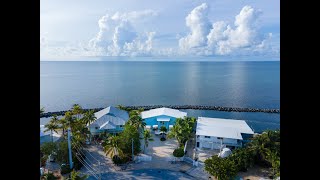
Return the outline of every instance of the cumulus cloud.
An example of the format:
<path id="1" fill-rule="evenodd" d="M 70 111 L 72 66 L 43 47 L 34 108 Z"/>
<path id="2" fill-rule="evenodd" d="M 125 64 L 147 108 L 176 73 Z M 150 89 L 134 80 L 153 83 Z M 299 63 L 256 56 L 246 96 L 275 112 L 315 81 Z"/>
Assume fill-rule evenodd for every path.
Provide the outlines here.
<path id="1" fill-rule="evenodd" d="M 150 10 L 145 10 L 143 11 L 136 11 L 125 13 L 121 13 L 117 12 L 112 15 L 107 14 L 99 19 L 98 23 L 99 27 L 99 31 L 95 37 L 89 41 L 89 46 L 90 50 L 94 52 L 98 55 L 117 56 L 128 56 L 147 55 L 151 53 L 152 49 L 152 45 L 153 39 L 155 32 L 148 32 L 140 33 L 135 30 L 133 24 L 139 21 L 143 21 L 148 18 L 157 15 L 157 12 Z"/>
<path id="2" fill-rule="evenodd" d="M 187 51 L 192 48 L 200 47 L 206 45 L 207 40 L 205 36 L 209 33 L 211 24 L 210 23 L 207 16 L 208 16 L 208 5 L 204 3 L 192 10 L 190 14 L 186 17 L 186 26 L 189 27 L 191 32 L 185 37 L 184 37 L 179 40 L 179 44 L 180 48 L 184 51 Z"/>
<path id="3" fill-rule="evenodd" d="M 204 3 L 193 9 L 186 18 L 186 25 L 190 28 L 190 32 L 187 36 L 183 37 L 179 40 L 179 47 L 182 54 L 214 55 L 224 55 L 255 52 L 261 52 L 267 41 L 264 35 L 258 33 L 257 21 L 261 13 L 261 11 L 256 10 L 250 6 L 244 6 L 238 15 L 237 14 L 233 25 L 223 21 L 219 21 L 211 24 L 208 19 L 208 5 Z"/>

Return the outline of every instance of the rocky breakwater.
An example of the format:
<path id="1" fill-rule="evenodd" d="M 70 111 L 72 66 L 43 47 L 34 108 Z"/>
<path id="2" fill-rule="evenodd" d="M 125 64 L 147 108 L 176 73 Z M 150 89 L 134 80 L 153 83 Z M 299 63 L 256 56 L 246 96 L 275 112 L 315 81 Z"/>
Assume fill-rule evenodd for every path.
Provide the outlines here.
<path id="1" fill-rule="evenodd" d="M 122 106 L 122 108 L 129 111 L 130 110 L 142 109 L 147 110 L 164 107 L 175 109 L 186 109 L 205 110 L 223 111 L 232 112 L 253 112 L 272 113 L 280 113 L 280 109 L 273 109 L 253 108 L 243 108 L 233 107 L 213 106 L 191 105 L 147 105 L 145 106 Z M 63 116 L 64 115 L 66 111 L 58 111 L 56 112 L 47 112 L 40 115 L 40 118 L 45 118 L 53 116 L 54 114 L 59 116 Z M 104 108 L 94 108 L 92 109 L 84 109 L 84 111 L 93 110 L 96 112 L 101 110 Z"/>
<path id="2" fill-rule="evenodd" d="M 141 109 L 147 110 L 157 108 L 165 107 L 175 109 L 186 109 L 205 110 L 226 111 L 231 112 L 254 112 L 273 113 L 280 113 L 280 109 L 271 109 L 253 108 L 245 108 L 231 107 L 213 106 L 192 105 L 165 105 L 167 106 L 159 105 L 149 105 L 147 106 L 125 106 L 123 107 L 130 110 L 134 109 L 138 109 L 143 108 Z"/>

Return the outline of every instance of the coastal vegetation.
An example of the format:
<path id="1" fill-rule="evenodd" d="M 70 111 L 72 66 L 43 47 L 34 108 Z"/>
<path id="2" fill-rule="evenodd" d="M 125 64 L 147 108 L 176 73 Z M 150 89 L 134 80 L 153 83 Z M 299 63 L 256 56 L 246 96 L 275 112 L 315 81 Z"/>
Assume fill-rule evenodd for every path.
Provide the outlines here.
<path id="1" fill-rule="evenodd" d="M 176 121 L 175 125 L 172 127 L 168 135 L 168 138 L 176 138 L 179 144 L 179 146 L 184 146 L 185 142 L 189 140 L 192 135 L 196 121 L 196 118 L 194 117 L 185 117 L 183 118 L 177 118 Z"/>
<path id="2" fill-rule="evenodd" d="M 131 160 L 132 160 L 132 152 L 135 156 L 136 155 L 141 152 L 140 145 L 141 147 L 140 139 L 140 135 L 145 137 L 145 145 L 149 143 L 147 141 L 152 137 L 147 134 L 148 133 L 144 134 L 144 128 L 146 124 L 145 123 L 140 116 L 140 113 L 144 110 L 142 109 L 139 110 L 134 110 L 129 112 L 129 119 L 124 126 L 124 128 L 122 132 L 115 134 L 117 135 L 110 136 L 105 138 L 104 149 L 106 153 L 106 155 L 110 157 L 116 165 L 125 163 Z M 133 144 L 133 148 L 132 147 Z"/>
<path id="3" fill-rule="evenodd" d="M 234 171 L 236 172 L 243 171 L 247 171 L 251 167 L 256 165 L 270 168 L 270 178 L 275 178 L 280 176 L 280 130 L 268 130 L 252 138 L 251 142 L 247 143 L 244 147 L 234 150 L 232 154 L 225 158 L 221 158 L 217 156 L 213 156 L 205 161 L 205 170 L 210 174 L 220 179 L 229 179 L 235 177 Z"/>
<path id="4" fill-rule="evenodd" d="M 176 157 L 183 157 L 184 155 L 184 151 L 183 147 L 180 147 L 176 149 L 173 151 L 173 156 Z"/>
<path id="5" fill-rule="evenodd" d="M 233 161 L 229 158 L 221 158 L 216 155 L 215 155 L 210 158 L 206 159 L 204 163 L 205 163 L 205 169 L 209 174 L 214 176 L 219 180 L 228 180 L 232 179 L 236 176 L 237 172 L 237 168 L 235 162 Z"/>
<path id="6" fill-rule="evenodd" d="M 149 141 L 153 141 L 152 136 L 150 132 L 150 130 L 144 130 L 143 134 L 144 144 L 144 150 L 143 150 L 144 152 L 147 146 L 148 148 Z"/>
<path id="7" fill-rule="evenodd" d="M 47 142 L 43 143 L 40 147 L 40 155 L 42 165 L 46 165 L 43 162 L 47 162 L 46 161 L 49 155 L 54 156 L 55 161 L 61 165 L 65 164 L 69 164 L 68 153 L 68 148 L 67 135 L 65 132 L 69 127 L 72 132 L 72 160 L 74 165 L 74 169 L 78 171 L 83 165 L 79 162 L 85 158 L 85 154 L 83 152 L 83 146 L 85 145 L 85 141 L 89 138 L 90 132 L 87 126 L 88 123 L 94 121 L 96 117 L 92 116 L 92 111 L 85 112 L 80 105 L 76 104 L 68 111 L 64 115 L 60 120 L 57 115 L 53 115 L 50 121 L 45 126 L 47 131 L 51 131 L 51 142 Z M 52 134 L 53 131 L 57 132 L 62 130 L 62 136 L 59 142 L 54 142 Z M 63 173 L 67 173 L 71 171 L 67 165 Z M 40 110 L 40 115 L 45 111 L 42 107 Z"/>

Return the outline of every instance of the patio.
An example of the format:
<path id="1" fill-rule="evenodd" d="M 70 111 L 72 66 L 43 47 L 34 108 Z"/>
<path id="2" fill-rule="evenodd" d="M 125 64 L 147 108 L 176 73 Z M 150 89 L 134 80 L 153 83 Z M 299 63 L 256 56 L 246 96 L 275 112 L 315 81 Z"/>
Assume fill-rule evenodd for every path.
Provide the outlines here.
<path id="1" fill-rule="evenodd" d="M 168 139 L 167 137 L 165 141 L 160 141 L 161 135 L 157 135 L 156 136 L 155 131 L 151 131 L 153 141 L 149 141 L 149 146 L 147 147 L 146 148 L 144 153 L 152 156 L 152 160 L 167 160 L 171 158 L 173 158 L 173 156 L 172 154 L 175 148 L 176 149 L 178 147 L 178 143 L 176 139 Z M 142 140 L 142 148 L 143 146 L 144 140 Z"/>

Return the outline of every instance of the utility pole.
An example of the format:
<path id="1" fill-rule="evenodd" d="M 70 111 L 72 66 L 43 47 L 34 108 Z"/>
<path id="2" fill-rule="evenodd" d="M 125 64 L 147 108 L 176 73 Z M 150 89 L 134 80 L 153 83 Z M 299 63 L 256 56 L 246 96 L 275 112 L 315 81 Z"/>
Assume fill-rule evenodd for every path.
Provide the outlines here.
<path id="1" fill-rule="evenodd" d="M 133 137 L 132 140 L 132 161 L 134 161 L 134 150 Z"/>
<path id="2" fill-rule="evenodd" d="M 70 138 L 71 134 L 70 136 L 71 131 L 70 133 L 71 130 L 69 126 L 68 131 L 68 142 L 69 156 L 70 169 L 74 168 L 73 167 L 72 156 L 71 141 Z"/>

